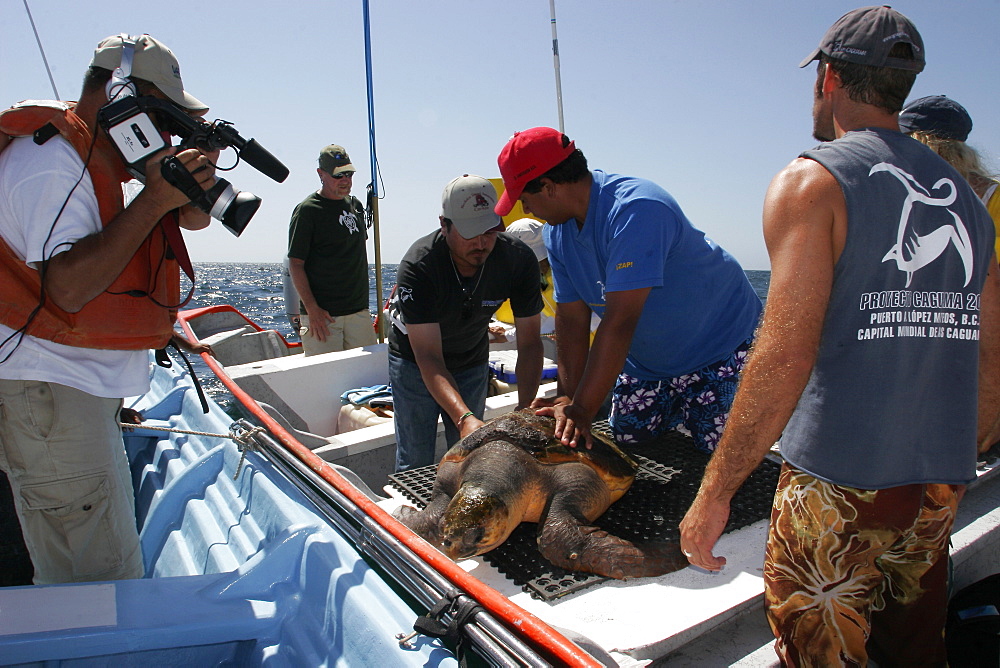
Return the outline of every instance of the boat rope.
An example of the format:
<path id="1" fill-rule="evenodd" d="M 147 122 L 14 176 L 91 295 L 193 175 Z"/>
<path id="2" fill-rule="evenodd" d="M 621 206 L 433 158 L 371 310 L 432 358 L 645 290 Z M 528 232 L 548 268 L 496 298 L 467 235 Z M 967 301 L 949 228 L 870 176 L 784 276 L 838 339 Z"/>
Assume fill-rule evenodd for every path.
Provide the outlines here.
<path id="1" fill-rule="evenodd" d="M 149 430 L 201 436 L 214 438 L 231 439 L 236 443 L 241 453 L 241 457 L 232 480 L 237 480 L 246 458 L 247 451 L 257 451 L 257 446 L 254 436 L 265 431 L 264 427 L 256 426 L 251 426 L 241 419 L 231 425 L 229 433 L 226 434 L 151 425 L 143 423 L 127 423 L 119 421 L 118 425 L 124 429 L 130 429 L 140 428 Z"/>
<path id="2" fill-rule="evenodd" d="M 265 428 L 258 426 L 254 427 L 244 420 L 240 419 L 233 423 L 230 428 L 230 432 L 241 453 L 241 457 L 233 477 L 234 482 L 238 479 L 247 455 L 249 450 L 258 451 L 259 447 L 255 438 L 256 434 L 264 432 Z"/>
<path id="3" fill-rule="evenodd" d="M 156 426 L 143 423 L 132 423 L 118 422 L 118 425 L 124 429 L 130 430 L 136 428 L 140 428 L 148 430 L 159 431 L 219 438 L 228 438 L 232 437 L 232 432 L 225 434 L 192 430 L 187 430 L 176 428 Z"/>

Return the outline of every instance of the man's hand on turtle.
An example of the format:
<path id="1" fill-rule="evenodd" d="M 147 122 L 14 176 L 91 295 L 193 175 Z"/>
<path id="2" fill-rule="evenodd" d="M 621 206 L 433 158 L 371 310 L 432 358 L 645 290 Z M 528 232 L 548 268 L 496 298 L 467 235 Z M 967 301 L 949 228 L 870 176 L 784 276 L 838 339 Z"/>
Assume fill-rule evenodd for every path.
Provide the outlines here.
<path id="1" fill-rule="evenodd" d="M 459 425 L 460 437 L 464 438 L 484 425 L 484 422 L 480 420 L 473 415 L 470 415 L 463 419 Z"/>
<path id="2" fill-rule="evenodd" d="M 541 397 L 536 397 L 531 403 L 529 407 L 539 409 L 552 407 L 558 405 L 564 405 L 572 403 L 571 398 L 565 395 L 561 395 L 553 398 Z M 536 411 L 536 414 L 542 415 L 543 413 Z"/>
<path id="3" fill-rule="evenodd" d="M 545 415 L 554 417 L 556 421 L 554 435 L 563 445 L 573 448 L 584 446 L 588 449 L 592 449 L 592 437 L 590 431 L 590 427 L 593 417 L 574 403 L 561 403 L 560 398 L 555 400 L 555 404 L 551 406 L 538 408 L 536 415 Z"/>

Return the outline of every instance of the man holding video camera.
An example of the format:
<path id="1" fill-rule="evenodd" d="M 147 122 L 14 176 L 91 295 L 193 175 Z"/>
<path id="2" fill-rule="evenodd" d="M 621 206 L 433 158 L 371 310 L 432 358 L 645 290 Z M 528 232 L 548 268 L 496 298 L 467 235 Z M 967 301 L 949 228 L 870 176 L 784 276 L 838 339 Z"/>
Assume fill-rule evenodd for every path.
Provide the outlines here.
<path id="1" fill-rule="evenodd" d="M 35 584 L 143 577 L 144 566 L 136 528 L 130 473 L 117 420 L 123 397 L 148 391 L 148 349 L 163 347 L 171 337 L 174 311 L 180 304 L 177 253 L 183 253 L 177 224 L 192 230 L 208 226 L 209 215 L 189 205 L 189 197 L 163 178 L 160 166 L 173 155 L 203 190 L 214 185 L 214 157 L 195 149 L 163 148 L 144 160 L 145 187 L 125 206 L 123 184 L 131 179 L 125 158 L 98 123 L 98 112 L 121 94 L 164 99 L 198 117 L 208 108 L 184 90 L 176 58 L 164 44 L 146 35 L 108 37 L 97 46 L 78 102 L 19 104 L 0 115 L 0 280 L 5 294 L 0 309 L 0 467 L 9 475 L 24 538 L 35 567 Z M 147 129 L 166 130 L 157 113 L 151 113 Z"/>

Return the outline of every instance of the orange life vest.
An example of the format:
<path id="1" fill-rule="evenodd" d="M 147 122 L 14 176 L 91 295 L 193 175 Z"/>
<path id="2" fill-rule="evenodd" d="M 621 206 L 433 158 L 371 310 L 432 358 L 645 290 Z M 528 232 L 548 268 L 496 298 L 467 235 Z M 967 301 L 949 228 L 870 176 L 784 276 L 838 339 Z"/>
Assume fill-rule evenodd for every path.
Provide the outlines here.
<path id="1" fill-rule="evenodd" d="M 3 297 L 0 307 L 0 322 L 16 330 L 29 322 L 26 333 L 39 338 L 76 347 L 118 350 L 161 348 L 169 341 L 173 328 L 173 313 L 179 301 L 179 273 L 177 263 L 168 247 L 163 230 L 159 224 L 141 245 L 122 272 L 107 289 L 74 314 L 64 311 L 47 299 L 36 315 L 30 318 L 41 298 L 40 273 L 28 266 L 0 237 L 0 281 Z M 73 103 L 50 101 L 29 101 L 0 113 L 0 151 L 6 146 L 10 137 L 29 136 L 50 123 L 73 146 L 87 166 L 97 199 L 102 225 L 106 225 L 124 209 L 122 184 L 131 179 L 119 158 L 111 152 L 91 151 L 93 136 L 85 122 L 73 112 Z M 53 221 L 33 221 L 37 224 L 51 225 Z"/>

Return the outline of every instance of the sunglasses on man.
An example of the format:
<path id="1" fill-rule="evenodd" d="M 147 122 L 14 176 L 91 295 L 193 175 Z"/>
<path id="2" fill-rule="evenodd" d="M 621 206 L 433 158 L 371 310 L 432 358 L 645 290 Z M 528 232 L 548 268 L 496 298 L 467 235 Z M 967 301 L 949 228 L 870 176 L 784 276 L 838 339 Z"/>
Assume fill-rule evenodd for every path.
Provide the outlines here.
<path id="1" fill-rule="evenodd" d="M 330 175 L 334 179 L 339 180 L 343 178 L 352 178 L 355 172 L 351 171 L 347 171 L 334 174 Z"/>

